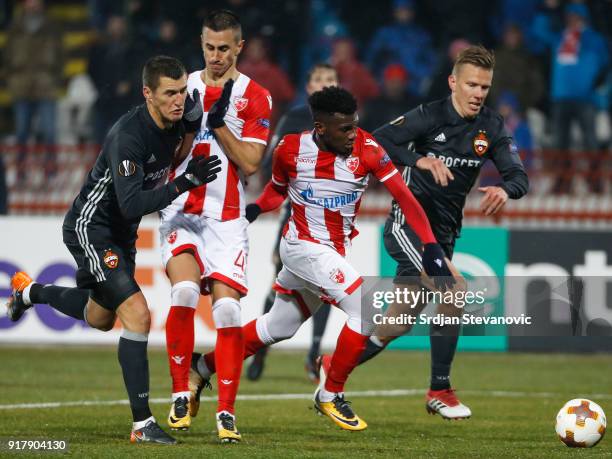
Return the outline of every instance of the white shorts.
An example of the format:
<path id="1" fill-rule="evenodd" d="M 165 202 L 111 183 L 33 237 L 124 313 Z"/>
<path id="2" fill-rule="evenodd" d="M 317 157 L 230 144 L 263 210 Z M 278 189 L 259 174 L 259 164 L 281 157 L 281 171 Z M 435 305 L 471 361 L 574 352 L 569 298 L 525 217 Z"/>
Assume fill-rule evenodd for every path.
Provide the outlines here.
<path id="1" fill-rule="evenodd" d="M 295 291 L 306 289 L 318 295 L 323 302 L 337 305 L 343 299 L 357 289 L 364 282 L 358 272 L 350 265 L 346 259 L 330 246 L 302 240 L 288 241 L 282 237 L 280 244 L 280 254 L 283 266 L 277 277 L 274 287 L 275 290 L 281 293 L 291 294 Z"/>
<path id="2" fill-rule="evenodd" d="M 249 249 L 247 231 L 248 222 L 244 217 L 226 221 L 222 221 L 202 216 L 181 214 L 176 214 L 169 220 L 162 220 L 160 227 L 160 237 L 162 261 L 165 268 L 172 257 L 187 251 L 193 251 L 200 268 L 202 281 L 201 287 L 203 293 L 210 293 L 209 280 L 215 279 L 235 289 L 243 296 L 247 294 L 247 258 Z"/>

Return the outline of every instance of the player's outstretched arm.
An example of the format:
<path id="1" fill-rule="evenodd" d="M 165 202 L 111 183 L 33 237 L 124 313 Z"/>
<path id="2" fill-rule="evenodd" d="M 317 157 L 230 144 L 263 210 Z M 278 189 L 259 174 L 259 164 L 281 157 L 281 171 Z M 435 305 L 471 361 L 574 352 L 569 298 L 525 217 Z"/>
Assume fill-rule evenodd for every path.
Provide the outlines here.
<path id="1" fill-rule="evenodd" d="M 109 141 L 108 154 L 110 173 L 121 213 L 127 219 L 133 219 L 162 209 L 167 206 L 180 194 L 192 188 L 214 180 L 220 169 L 220 160 L 215 156 L 204 158 L 200 157 L 190 162 L 184 174 L 178 177 L 173 181 L 159 188 L 148 190 L 143 190 L 144 172 L 144 163 L 151 154 L 144 147 L 142 142 L 134 136 L 120 131 Z"/>
<path id="2" fill-rule="evenodd" d="M 269 181 L 259 198 L 253 203 L 246 206 L 245 215 L 250 224 L 252 222 L 261 214 L 276 209 L 282 205 L 287 196 L 288 190 L 286 185 L 280 185 L 276 184 L 272 181 Z"/>
<path id="3" fill-rule="evenodd" d="M 229 129 L 226 125 L 224 119 L 226 113 L 229 106 L 230 98 L 234 81 L 230 78 L 225 84 L 222 93 L 220 97 L 211 108 L 208 114 L 207 121 L 208 126 L 213 130 L 217 141 L 221 144 L 223 150 L 230 160 L 247 176 L 255 173 L 259 168 L 265 152 L 265 144 L 261 143 L 245 141 L 237 138 Z M 269 119 L 269 112 L 266 118 Z"/>

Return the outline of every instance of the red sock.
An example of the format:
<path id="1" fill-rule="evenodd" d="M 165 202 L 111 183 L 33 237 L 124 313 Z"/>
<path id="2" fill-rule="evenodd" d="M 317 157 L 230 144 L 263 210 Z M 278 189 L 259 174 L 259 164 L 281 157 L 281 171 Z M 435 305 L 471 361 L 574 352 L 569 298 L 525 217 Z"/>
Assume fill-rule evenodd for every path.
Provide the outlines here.
<path id="1" fill-rule="evenodd" d="M 194 346 L 194 317 L 195 309 L 190 307 L 178 306 L 172 306 L 167 317 L 166 328 L 166 338 L 167 352 L 172 380 L 172 387 L 173 393 L 189 391 L 188 383 L 189 379 L 189 371 L 191 363 L 191 356 Z"/>
<path id="2" fill-rule="evenodd" d="M 345 324 L 339 336 L 336 347 L 331 360 L 329 372 L 325 385 L 325 390 L 335 393 L 344 391 L 344 385 L 349 375 L 357 364 L 362 353 L 365 349 L 368 337 L 360 334 L 352 330 Z"/>
<path id="3" fill-rule="evenodd" d="M 242 331 L 244 339 L 245 350 L 244 353 L 244 359 L 245 359 L 253 355 L 260 349 L 266 346 L 258 337 L 256 329 L 256 320 L 253 320 L 242 327 Z M 211 373 L 216 373 L 215 356 L 215 350 L 204 355 L 205 364 Z"/>
<path id="4" fill-rule="evenodd" d="M 253 355 L 260 349 L 266 346 L 260 339 L 257 333 L 256 326 L 257 320 L 253 320 L 242 327 L 244 339 L 245 345 L 244 357 L 245 359 Z"/>
<path id="5" fill-rule="evenodd" d="M 215 349 L 215 364 L 217 371 L 218 395 L 218 408 L 217 412 L 226 411 L 234 414 L 234 405 L 239 385 L 244 355 L 244 343 L 242 327 L 229 327 L 217 329 L 217 339 Z"/>

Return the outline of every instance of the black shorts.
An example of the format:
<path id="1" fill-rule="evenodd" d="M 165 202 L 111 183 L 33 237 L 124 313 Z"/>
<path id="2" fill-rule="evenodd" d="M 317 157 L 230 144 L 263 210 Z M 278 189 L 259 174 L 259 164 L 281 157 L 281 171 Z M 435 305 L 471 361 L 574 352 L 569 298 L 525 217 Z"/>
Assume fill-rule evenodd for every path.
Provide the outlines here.
<path id="1" fill-rule="evenodd" d="M 383 237 L 385 248 L 388 253 L 398 264 L 394 282 L 399 282 L 401 277 L 420 277 L 422 269 L 422 244 L 419 238 L 412 228 L 408 224 L 400 225 L 394 222 L 394 219 L 388 218 L 385 224 Z M 448 236 L 443 238 L 433 232 L 448 259 L 452 259 L 455 242 L 454 236 L 449 241 Z"/>
<path id="2" fill-rule="evenodd" d="M 75 260 L 77 265 L 76 282 L 78 288 L 89 289 L 91 298 L 106 309 L 114 311 L 122 303 L 133 294 L 139 292 L 140 288 L 134 279 L 135 269 L 135 260 L 136 250 L 134 244 L 120 244 L 110 241 L 100 241 L 91 237 L 96 233 L 90 228 L 79 237 L 76 232 L 64 226 L 63 233 L 64 242 Z M 86 238 L 82 237 L 86 234 Z"/>

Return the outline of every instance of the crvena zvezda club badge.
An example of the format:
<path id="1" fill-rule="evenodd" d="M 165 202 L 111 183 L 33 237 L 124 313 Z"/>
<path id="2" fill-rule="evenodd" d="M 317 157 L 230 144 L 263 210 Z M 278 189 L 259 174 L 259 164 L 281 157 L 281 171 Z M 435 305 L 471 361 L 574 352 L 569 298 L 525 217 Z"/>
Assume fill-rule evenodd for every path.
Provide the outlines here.
<path id="1" fill-rule="evenodd" d="M 107 267 L 113 269 L 117 267 L 119 262 L 119 258 L 111 249 L 107 249 L 104 254 L 103 259 L 103 260 Z"/>
<path id="2" fill-rule="evenodd" d="M 346 159 L 346 165 L 349 170 L 351 173 L 355 173 L 359 165 L 359 158 L 357 157 L 350 157 Z"/>
<path id="3" fill-rule="evenodd" d="M 480 131 L 476 136 L 473 141 L 473 148 L 475 153 L 480 156 L 484 155 L 488 149 L 489 145 L 489 142 L 486 136 L 484 131 Z"/>
<path id="4" fill-rule="evenodd" d="M 335 282 L 335 283 L 340 284 L 344 283 L 345 279 L 344 273 L 338 268 L 337 268 L 332 271 L 332 272 L 330 276 L 330 279 Z"/>
<path id="5" fill-rule="evenodd" d="M 177 237 L 177 232 L 178 231 L 174 230 L 167 235 L 167 239 L 168 243 L 172 244 L 176 241 Z"/>
<path id="6" fill-rule="evenodd" d="M 234 100 L 234 106 L 237 112 L 244 110 L 247 107 L 248 103 L 248 99 L 243 97 L 236 97 Z"/>

